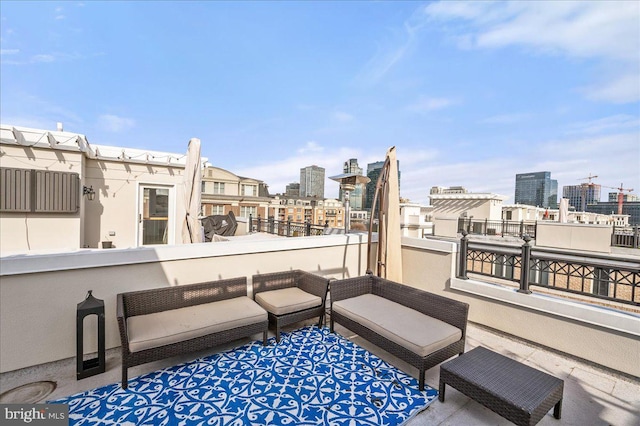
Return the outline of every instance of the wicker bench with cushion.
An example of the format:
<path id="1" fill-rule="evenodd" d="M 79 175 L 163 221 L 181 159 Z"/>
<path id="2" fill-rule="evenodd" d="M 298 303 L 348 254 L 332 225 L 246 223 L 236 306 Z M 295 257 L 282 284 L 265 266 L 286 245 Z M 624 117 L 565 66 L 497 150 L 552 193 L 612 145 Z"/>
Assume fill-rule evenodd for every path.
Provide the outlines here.
<path id="1" fill-rule="evenodd" d="M 365 276 L 333 281 L 331 285 L 331 331 L 334 332 L 334 322 L 340 324 L 376 345 L 419 369 L 419 389 L 424 390 L 424 377 L 425 371 L 453 356 L 464 353 L 468 312 L 468 304 L 371 275 Z"/>
<path id="2" fill-rule="evenodd" d="M 126 389 L 128 384 L 127 373 L 129 367 L 190 352 L 206 349 L 224 343 L 263 332 L 263 345 L 267 343 L 268 319 L 267 312 L 247 296 L 247 278 L 243 277 L 196 284 L 175 286 L 117 294 L 117 317 L 122 345 L 122 388 Z"/>
<path id="3" fill-rule="evenodd" d="M 279 344 L 281 327 L 312 318 L 319 317 L 318 328 L 322 325 L 324 318 L 326 297 L 329 284 L 329 279 L 299 270 L 254 275 L 252 279 L 253 283 L 253 299 L 268 312 L 269 321 L 275 325 L 276 340 Z"/>

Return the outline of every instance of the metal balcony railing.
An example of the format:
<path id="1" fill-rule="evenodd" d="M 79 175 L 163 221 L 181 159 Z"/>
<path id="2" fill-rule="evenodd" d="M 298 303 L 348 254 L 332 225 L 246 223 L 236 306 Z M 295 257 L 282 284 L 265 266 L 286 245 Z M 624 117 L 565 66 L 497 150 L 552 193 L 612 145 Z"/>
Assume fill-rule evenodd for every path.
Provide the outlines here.
<path id="1" fill-rule="evenodd" d="M 264 232 L 277 235 L 289 237 L 304 236 L 317 236 L 324 235 L 325 231 L 328 227 L 328 221 L 325 221 L 325 225 L 314 225 L 307 221 L 303 223 L 299 222 L 294 222 L 289 219 L 287 220 L 283 220 L 275 219 L 272 215 L 265 220 L 259 216 L 254 219 L 251 215 L 249 218 L 250 228 L 252 232 Z"/>
<path id="2" fill-rule="evenodd" d="M 468 234 L 500 236 L 512 236 L 521 237 L 526 234 L 535 239 L 536 235 L 536 226 L 537 222 L 533 221 L 528 221 L 488 220 L 474 220 L 471 218 L 458 218 L 458 232 L 466 231 Z"/>
<path id="3" fill-rule="evenodd" d="M 612 256 L 585 254 L 569 254 L 560 251 L 534 248 L 529 244 L 531 238 L 525 235 L 522 247 L 474 242 L 468 241 L 466 230 L 460 242 L 460 250 L 458 262 L 458 278 L 468 279 L 468 272 L 519 283 L 519 292 L 527 294 L 531 293 L 530 287 L 535 286 L 627 304 L 640 306 L 640 261 L 630 260 L 626 258 Z"/>
<path id="4" fill-rule="evenodd" d="M 611 245 L 617 247 L 622 247 L 633 248 L 640 249 L 640 226 L 626 227 L 618 227 L 614 226 L 612 234 Z"/>

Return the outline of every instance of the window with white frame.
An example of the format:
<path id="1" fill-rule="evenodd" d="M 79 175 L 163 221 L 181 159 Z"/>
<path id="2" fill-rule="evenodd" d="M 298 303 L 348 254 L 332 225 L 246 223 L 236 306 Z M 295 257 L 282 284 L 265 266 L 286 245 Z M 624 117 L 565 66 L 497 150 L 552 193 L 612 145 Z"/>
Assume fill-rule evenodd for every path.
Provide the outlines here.
<path id="1" fill-rule="evenodd" d="M 240 216 L 243 217 L 249 218 L 249 216 L 256 217 L 257 217 L 257 207 L 255 206 L 240 206 Z"/>
<path id="2" fill-rule="evenodd" d="M 225 186 L 224 182 L 213 182 L 213 194 L 224 194 L 225 192 Z"/>
<path id="3" fill-rule="evenodd" d="M 256 196 L 257 194 L 257 186 L 253 185 L 243 185 L 245 184 L 241 185 L 241 194 L 244 196 Z"/>
<path id="4" fill-rule="evenodd" d="M 224 211 L 224 205 L 211 205 L 210 208 L 210 214 L 213 215 L 221 215 L 225 214 Z"/>

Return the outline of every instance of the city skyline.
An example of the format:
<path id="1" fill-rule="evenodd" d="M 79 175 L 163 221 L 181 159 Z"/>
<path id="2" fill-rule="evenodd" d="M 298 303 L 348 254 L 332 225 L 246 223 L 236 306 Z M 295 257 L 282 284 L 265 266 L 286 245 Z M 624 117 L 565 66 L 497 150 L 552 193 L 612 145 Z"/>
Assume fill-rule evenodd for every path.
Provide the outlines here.
<path id="1" fill-rule="evenodd" d="M 202 153 L 212 165 L 267 182 L 271 193 L 285 193 L 285 185 L 298 180 L 300 168 L 315 164 L 326 169 L 326 176 L 340 175 L 344 162 L 355 157 L 361 165 L 381 161 L 388 147 L 395 146 L 402 169 L 401 197 L 427 205 L 431 186 L 463 186 L 474 192 L 494 192 L 514 200 L 515 174 L 549 170 L 560 188 L 587 182 L 582 179 L 593 174 L 600 176 L 593 182 L 606 187 L 640 188 L 640 4 L 636 2 L 345 2 L 261 3 L 173 2 L 7 2 L 1 3 L 0 121 L 5 124 L 54 130 L 59 121 L 66 130 L 87 135 L 90 143 L 183 153 L 191 136 L 202 139 Z M 338 198 L 338 183 L 325 181 L 325 197 Z"/>

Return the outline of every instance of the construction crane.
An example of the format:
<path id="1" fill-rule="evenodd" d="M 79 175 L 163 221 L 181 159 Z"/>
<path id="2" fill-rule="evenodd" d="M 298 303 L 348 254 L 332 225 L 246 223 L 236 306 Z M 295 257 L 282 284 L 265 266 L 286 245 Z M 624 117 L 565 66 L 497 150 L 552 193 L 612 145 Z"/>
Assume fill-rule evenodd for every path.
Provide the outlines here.
<path id="1" fill-rule="evenodd" d="M 614 187 L 604 186 L 605 188 L 614 189 L 618 191 L 618 200 L 617 198 L 618 206 L 618 215 L 622 214 L 623 203 L 624 199 L 624 191 L 627 191 L 632 192 L 633 190 L 634 189 L 624 188 L 622 183 L 621 183 L 620 187 Z"/>
<path id="2" fill-rule="evenodd" d="M 590 173 L 588 177 L 582 178 L 577 179 L 580 180 L 588 180 L 588 183 L 582 183 L 581 186 L 581 211 L 586 211 L 586 197 L 587 187 L 594 186 L 594 183 L 591 182 L 592 179 L 598 178 L 598 176 L 597 175 L 593 175 Z"/>
<path id="3" fill-rule="evenodd" d="M 591 180 L 599 177 L 596 175 L 591 175 L 591 172 L 590 175 L 588 177 L 577 179 L 580 180 L 586 180 L 590 181 L 586 185 L 588 185 L 590 186 L 594 184 L 591 181 Z M 586 184 L 582 184 L 584 185 Z"/>

